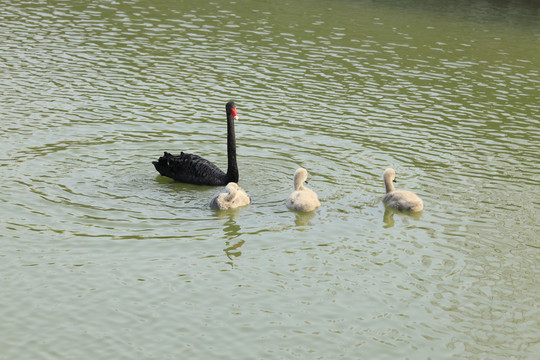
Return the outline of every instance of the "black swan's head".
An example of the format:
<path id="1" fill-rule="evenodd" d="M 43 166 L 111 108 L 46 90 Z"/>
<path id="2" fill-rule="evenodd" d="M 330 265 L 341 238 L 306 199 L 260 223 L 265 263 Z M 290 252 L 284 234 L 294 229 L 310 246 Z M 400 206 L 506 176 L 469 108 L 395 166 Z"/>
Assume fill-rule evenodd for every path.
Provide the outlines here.
<path id="1" fill-rule="evenodd" d="M 231 114 L 234 118 L 236 120 L 238 120 L 239 117 L 238 117 L 236 109 L 236 104 L 232 101 L 231 101 L 226 104 L 226 109 L 227 115 Z"/>

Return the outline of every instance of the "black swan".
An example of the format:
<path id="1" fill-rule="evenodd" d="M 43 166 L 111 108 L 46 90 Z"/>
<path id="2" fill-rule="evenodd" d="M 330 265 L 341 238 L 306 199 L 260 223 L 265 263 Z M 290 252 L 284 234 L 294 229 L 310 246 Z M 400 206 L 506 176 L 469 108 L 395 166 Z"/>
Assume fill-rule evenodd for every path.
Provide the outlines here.
<path id="1" fill-rule="evenodd" d="M 228 165 L 227 173 L 225 173 L 215 165 L 209 161 L 197 155 L 181 152 L 181 155 L 172 155 L 167 152 L 156 161 L 153 162 L 156 169 L 162 176 L 170 177 L 179 182 L 201 185 L 207 185 L 216 186 L 225 185 L 231 182 L 238 182 L 239 175 L 236 158 L 236 144 L 234 128 L 234 120 L 238 120 L 235 103 L 231 101 L 226 104 L 227 124 L 227 143 Z"/>

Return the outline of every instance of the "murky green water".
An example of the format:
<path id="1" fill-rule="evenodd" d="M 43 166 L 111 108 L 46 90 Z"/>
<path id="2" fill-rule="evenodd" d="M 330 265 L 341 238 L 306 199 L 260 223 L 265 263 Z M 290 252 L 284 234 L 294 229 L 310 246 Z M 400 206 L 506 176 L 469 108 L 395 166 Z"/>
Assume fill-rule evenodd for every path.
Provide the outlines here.
<path id="1" fill-rule="evenodd" d="M 0 359 L 260 359 L 446 359 L 533 359 L 540 352 L 540 239 L 538 226 L 540 205 L 540 5 L 533 1 L 347 1 L 158 1 L 0 1 L 0 119 L 1 123 L 0 268 Z M 158 176 L 151 163 L 166 150 L 195 152 L 226 168 L 224 104 L 236 100 L 240 117 L 236 128 L 241 186 L 252 196 L 253 204 L 237 212 L 217 213 L 208 208 L 209 199 L 221 189 L 180 184 Z M 384 190 L 381 173 L 389 166 L 396 168 L 399 187 L 415 191 L 424 199 L 425 209 L 419 217 L 386 211 L 380 200 Z M 314 214 L 300 215 L 287 210 L 283 202 L 292 190 L 292 174 L 300 165 L 310 172 L 309 186 L 319 194 L 322 205 Z"/>

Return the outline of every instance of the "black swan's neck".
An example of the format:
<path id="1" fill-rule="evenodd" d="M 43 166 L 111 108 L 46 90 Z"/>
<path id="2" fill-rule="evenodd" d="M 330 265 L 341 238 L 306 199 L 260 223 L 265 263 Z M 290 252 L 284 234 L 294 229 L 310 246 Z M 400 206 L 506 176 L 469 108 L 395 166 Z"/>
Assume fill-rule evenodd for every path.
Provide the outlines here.
<path id="1" fill-rule="evenodd" d="M 236 143 L 234 125 L 234 116 L 230 112 L 227 116 L 227 143 L 228 165 L 227 174 L 226 174 L 228 182 L 238 182 L 239 174 L 237 165 L 236 152 Z"/>

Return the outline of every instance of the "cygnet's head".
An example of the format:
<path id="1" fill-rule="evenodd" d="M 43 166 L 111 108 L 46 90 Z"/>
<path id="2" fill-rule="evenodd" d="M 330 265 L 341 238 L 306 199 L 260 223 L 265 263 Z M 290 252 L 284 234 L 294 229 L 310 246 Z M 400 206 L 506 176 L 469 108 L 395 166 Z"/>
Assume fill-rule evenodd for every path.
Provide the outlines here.
<path id="1" fill-rule="evenodd" d="M 226 186 L 226 191 L 231 194 L 236 193 L 239 187 L 237 183 L 231 182 L 229 182 Z"/>
<path id="2" fill-rule="evenodd" d="M 390 168 L 388 168 L 384 171 L 383 178 L 385 181 L 386 182 L 396 182 L 394 169 Z"/>
<path id="3" fill-rule="evenodd" d="M 298 168 L 295 172 L 294 179 L 295 188 L 298 189 L 304 182 L 308 183 L 307 182 L 308 173 L 306 169 L 302 168 Z"/>

